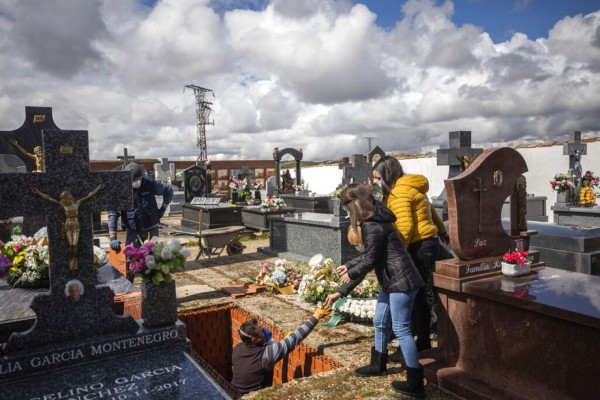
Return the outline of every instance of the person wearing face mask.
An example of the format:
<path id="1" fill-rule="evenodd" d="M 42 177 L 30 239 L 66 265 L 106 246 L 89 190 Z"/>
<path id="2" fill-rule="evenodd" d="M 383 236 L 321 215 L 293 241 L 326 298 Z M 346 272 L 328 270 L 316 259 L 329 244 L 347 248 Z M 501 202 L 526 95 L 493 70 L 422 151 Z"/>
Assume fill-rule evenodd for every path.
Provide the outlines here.
<path id="1" fill-rule="evenodd" d="M 265 327 L 261 327 L 257 320 L 253 319 L 243 323 L 238 331 L 241 342 L 236 345 L 232 354 L 233 377 L 231 383 L 234 388 L 242 395 L 271 385 L 273 376 L 273 370 L 276 363 L 296 348 L 296 346 L 306 338 L 320 320 L 331 312 L 329 305 L 325 304 L 317 308 L 314 313 L 303 325 L 279 342 L 273 340 L 271 334 Z"/>
<path id="2" fill-rule="evenodd" d="M 144 172 L 142 166 L 131 162 L 126 168 L 130 170 L 132 174 L 133 198 L 134 208 L 131 210 L 113 211 L 109 211 L 108 218 L 108 223 L 110 243 L 111 249 L 118 253 L 121 249 L 121 242 L 117 239 L 118 221 L 120 215 L 122 228 L 126 230 L 126 244 L 133 243 L 135 247 L 140 247 L 145 240 L 159 235 L 159 223 L 173 197 L 173 189 L 168 185 L 155 181 L 150 177 L 144 176 Z M 159 208 L 156 200 L 156 196 L 163 196 L 162 206 Z M 133 282 L 133 274 L 128 273 L 129 280 Z"/>

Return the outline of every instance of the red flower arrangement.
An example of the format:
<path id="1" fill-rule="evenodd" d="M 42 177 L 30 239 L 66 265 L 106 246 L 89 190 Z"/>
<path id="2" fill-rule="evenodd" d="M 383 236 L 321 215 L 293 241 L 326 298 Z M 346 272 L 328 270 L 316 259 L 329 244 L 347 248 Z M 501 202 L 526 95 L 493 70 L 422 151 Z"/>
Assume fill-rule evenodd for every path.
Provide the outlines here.
<path id="1" fill-rule="evenodd" d="M 524 251 L 514 250 L 515 251 L 508 252 L 503 255 L 503 261 L 510 264 L 519 264 L 517 265 L 528 263 L 532 261 L 528 255 L 528 252 Z"/>

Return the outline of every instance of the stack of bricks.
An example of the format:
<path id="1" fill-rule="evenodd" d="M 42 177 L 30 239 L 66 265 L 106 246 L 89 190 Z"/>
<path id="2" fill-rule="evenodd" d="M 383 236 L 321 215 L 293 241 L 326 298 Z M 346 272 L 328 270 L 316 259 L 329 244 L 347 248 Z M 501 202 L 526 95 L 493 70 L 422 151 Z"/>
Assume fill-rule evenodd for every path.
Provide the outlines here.
<path id="1" fill-rule="evenodd" d="M 127 293 L 115 295 L 113 302 L 113 312 L 118 315 L 123 315 L 128 314 L 132 316 L 135 320 L 141 319 L 141 292 L 137 292 Z"/>

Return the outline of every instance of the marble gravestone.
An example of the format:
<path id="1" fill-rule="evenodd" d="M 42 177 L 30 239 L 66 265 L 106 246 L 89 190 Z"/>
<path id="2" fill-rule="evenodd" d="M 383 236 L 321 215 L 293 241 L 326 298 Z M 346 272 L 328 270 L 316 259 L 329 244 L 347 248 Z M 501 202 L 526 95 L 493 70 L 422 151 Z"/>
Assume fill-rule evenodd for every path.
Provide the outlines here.
<path id="1" fill-rule="evenodd" d="M 44 173 L 0 174 L 0 204 L 0 217 L 42 212 L 47 216 L 50 262 L 50 291 L 34 295 L 30 305 L 36 316 L 36 323 L 26 332 L 13 332 L 3 345 L 0 357 L 0 399 L 73 398 L 84 395 L 88 398 L 141 399 L 158 398 L 189 399 L 200 398 L 229 398 L 204 372 L 185 351 L 190 349 L 182 322 L 163 327 L 148 329 L 128 315 L 118 316 L 112 312 L 113 291 L 106 285 L 97 285 L 96 271 L 93 265 L 92 226 L 92 212 L 113 209 L 128 209 L 132 208 L 131 176 L 129 172 L 90 172 L 87 131 L 46 130 L 42 135 L 46 166 Z M 62 235 L 63 228 L 79 230 L 79 237 L 76 241 Z M 70 202 L 67 192 L 71 193 L 75 202 Z M 191 388 L 205 390 L 199 393 Z"/>
<path id="2" fill-rule="evenodd" d="M 506 198 L 511 196 L 511 203 L 519 201 L 516 192 L 517 181 L 521 175 L 527 171 L 527 166 L 522 156 L 514 149 L 506 147 L 505 148 L 491 149 L 484 151 L 468 169 L 453 179 L 444 180 L 448 201 L 449 228 L 452 247 L 458 257 L 464 260 L 492 256 L 499 256 L 515 246 L 510 237 L 503 228 L 501 218 L 503 205 Z M 511 220 L 511 233 L 518 236 L 520 231 L 527 231 L 526 225 L 518 230 L 516 226 L 516 215 Z M 521 205 L 526 211 L 526 204 Z"/>
<path id="3" fill-rule="evenodd" d="M 507 196 L 511 196 L 511 206 L 517 204 L 519 209 L 525 205 L 526 193 L 522 193 L 522 173 L 528 169 L 521 156 L 513 148 L 485 150 L 468 169 L 453 179 L 445 181 L 448 197 L 448 208 L 450 219 L 450 235 L 454 250 L 462 259 L 437 261 L 433 276 L 439 297 L 437 313 L 438 347 L 420 354 L 428 381 L 467 399 L 528 399 L 543 400 L 596 398 L 598 393 L 597 372 L 600 368 L 600 360 L 597 356 L 600 339 L 600 277 L 569 271 L 547 267 L 542 263 L 536 263 L 540 253 L 528 252 L 534 259 L 531 273 L 516 278 L 500 274 L 502 253 L 517 247 L 519 241 L 527 251 L 528 233 L 514 219 L 522 220 L 514 207 L 506 227 L 510 233 L 504 231 L 501 219 L 501 204 Z M 581 241 L 570 241 L 573 246 Z M 575 345 L 565 346 L 569 341 Z"/>

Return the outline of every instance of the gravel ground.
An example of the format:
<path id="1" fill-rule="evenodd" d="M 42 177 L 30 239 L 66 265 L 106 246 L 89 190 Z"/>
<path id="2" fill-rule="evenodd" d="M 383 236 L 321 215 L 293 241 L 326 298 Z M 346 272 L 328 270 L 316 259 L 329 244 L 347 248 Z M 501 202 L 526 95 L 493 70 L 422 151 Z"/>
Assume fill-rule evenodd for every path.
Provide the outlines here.
<path id="1" fill-rule="evenodd" d="M 189 260 L 186 270 L 175 275 L 177 281 L 179 308 L 182 311 L 208 307 L 221 304 L 234 303 L 284 331 L 294 330 L 310 316 L 316 306 L 305 302 L 297 295 L 272 295 L 265 292 L 236 299 L 231 298 L 219 290 L 222 287 L 238 285 L 248 282 L 258 274 L 260 263 L 265 260 L 273 262 L 276 258 L 257 252 L 258 247 L 268 246 L 268 239 L 243 241 L 245 248 L 243 254 L 206 259 L 202 258 L 197 262 Z M 373 343 L 373 327 L 369 325 L 349 323 L 343 323 L 332 329 L 324 327 L 321 322 L 304 342 L 341 364 L 343 368 L 314 376 L 297 380 L 246 395 L 244 399 L 340 399 L 397 399 L 406 398 L 392 391 L 390 384 L 393 380 L 406 378 L 405 368 L 397 364 L 388 364 L 389 375 L 381 377 L 359 378 L 354 376 L 353 370 L 369 361 L 371 347 Z M 458 398 L 432 385 L 426 385 L 427 399 L 454 399 Z M 197 246 L 193 245 L 190 260 L 197 254 Z M 180 237 L 185 242 L 194 239 L 190 237 Z M 390 352 L 397 343 L 394 341 L 390 346 Z"/>

